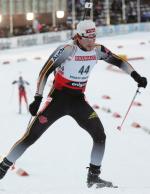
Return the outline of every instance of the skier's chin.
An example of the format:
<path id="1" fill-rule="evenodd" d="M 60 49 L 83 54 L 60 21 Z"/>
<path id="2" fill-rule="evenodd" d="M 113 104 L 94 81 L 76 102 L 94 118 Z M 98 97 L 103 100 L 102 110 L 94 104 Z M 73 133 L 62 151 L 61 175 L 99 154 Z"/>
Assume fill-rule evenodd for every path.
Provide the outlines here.
<path id="1" fill-rule="evenodd" d="M 94 46 L 92 45 L 88 45 L 87 47 L 86 45 L 86 50 L 89 51 L 93 50 Z"/>

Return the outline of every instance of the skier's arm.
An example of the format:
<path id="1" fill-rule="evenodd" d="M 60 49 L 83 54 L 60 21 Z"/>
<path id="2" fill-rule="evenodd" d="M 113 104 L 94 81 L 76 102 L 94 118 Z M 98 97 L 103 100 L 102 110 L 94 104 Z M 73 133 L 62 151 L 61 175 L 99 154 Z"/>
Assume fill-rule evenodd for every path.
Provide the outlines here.
<path id="1" fill-rule="evenodd" d="M 127 61 L 120 57 L 116 55 L 109 50 L 105 47 L 102 45 L 97 45 L 97 50 L 98 58 L 99 60 L 103 60 L 106 61 L 106 62 L 116 66 L 121 69 L 128 74 L 137 82 L 139 87 L 146 87 L 147 83 L 147 81 L 145 77 L 141 77 L 135 70 Z"/>
<path id="2" fill-rule="evenodd" d="M 15 80 L 11 83 L 14 84 L 18 83 L 19 82 Z"/>
<path id="3" fill-rule="evenodd" d="M 48 77 L 53 71 L 67 59 L 70 55 L 72 51 L 72 46 L 68 45 L 64 45 L 59 47 L 51 54 L 51 55 L 41 70 L 39 74 L 37 85 L 36 95 L 41 96 L 43 95 L 44 88 Z"/>
<path id="4" fill-rule="evenodd" d="M 116 66 L 126 72 L 126 73 L 131 75 L 132 72 L 135 71 L 133 67 L 125 60 L 121 58 L 113 53 L 108 49 L 102 45 L 98 45 L 97 47 L 98 51 L 98 57 L 99 57 L 98 59 L 106 61 L 106 62 Z"/>
<path id="5" fill-rule="evenodd" d="M 36 93 L 34 97 L 34 101 L 29 105 L 29 110 L 32 116 L 34 116 L 36 115 L 41 103 L 42 99 L 43 92 L 48 76 L 62 63 L 69 57 L 72 52 L 73 49 L 72 48 L 70 45 L 66 45 L 64 46 L 58 47 L 52 54 L 49 58 L 40 72 L 38 80 Z"/>
<path id="6" fill-rule="evenodd" d="M 25 82 L 26 85 L 30 85 L 30 83 L 26 81 Z"/>

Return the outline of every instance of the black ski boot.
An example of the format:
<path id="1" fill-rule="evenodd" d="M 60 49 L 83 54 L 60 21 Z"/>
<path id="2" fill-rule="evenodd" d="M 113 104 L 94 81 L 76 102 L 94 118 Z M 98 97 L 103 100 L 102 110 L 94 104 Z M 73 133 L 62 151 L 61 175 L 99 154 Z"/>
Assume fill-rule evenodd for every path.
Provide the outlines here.
<path id="1" fill-rule="evenodd" d="M 100 173 L 100 166 L 97 166 L 90 164 L 90 167 L 88 167 L 89 169 L 87 179 L 87 187 L 89 188 L 93 186 L 94 184 L 96 187 L 97 188 L 108 187 L 112 187 L 117 188 L 117 186 L 115 186 L 111 183 L 113 182 L 106 181 L 102 179 L 99 177 Z"/>
<path id="2" fill-rule="evenodd" d="M 2 162 L 0 164 L 0 179 L 2 179 L 5 175 L 6 174 L 8 169 L 14 164 L 6 159 L 8 158 L 4 158 Z"/>

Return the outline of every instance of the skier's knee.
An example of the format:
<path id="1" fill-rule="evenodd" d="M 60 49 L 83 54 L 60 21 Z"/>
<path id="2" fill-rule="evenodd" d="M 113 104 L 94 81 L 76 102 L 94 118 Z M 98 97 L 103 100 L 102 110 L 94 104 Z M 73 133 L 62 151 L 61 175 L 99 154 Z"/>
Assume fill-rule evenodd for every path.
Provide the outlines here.
<path id="1" fill-rule="evenodd" d="M 98 136 L 94 138 L 93 139 L 95 143 L 101 143 L 101 144 L 105 143 L 106 137 L 105 133 L 103 133 Z"/>
<path id="2" fill-rule="evenodd" d="M 35 143 L 35 140 L 36 142 L 39 137 L 39 135 L 35 134 L 37 135 L 33 134 L 35 135 L 31 137 L 29 136 L 22 141 L 22 144 L 26 147 L 28 147 Z"/>

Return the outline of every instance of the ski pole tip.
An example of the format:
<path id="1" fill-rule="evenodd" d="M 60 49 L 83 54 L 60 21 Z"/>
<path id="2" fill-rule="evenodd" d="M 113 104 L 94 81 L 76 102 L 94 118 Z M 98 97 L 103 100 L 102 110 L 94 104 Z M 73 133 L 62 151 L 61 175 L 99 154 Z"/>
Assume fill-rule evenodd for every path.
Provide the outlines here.
<path id="1" fill-rule="evenodd" d="M 121 130 L 121 126 L 118 126 L 117 129 L 120 130 Z"/>

